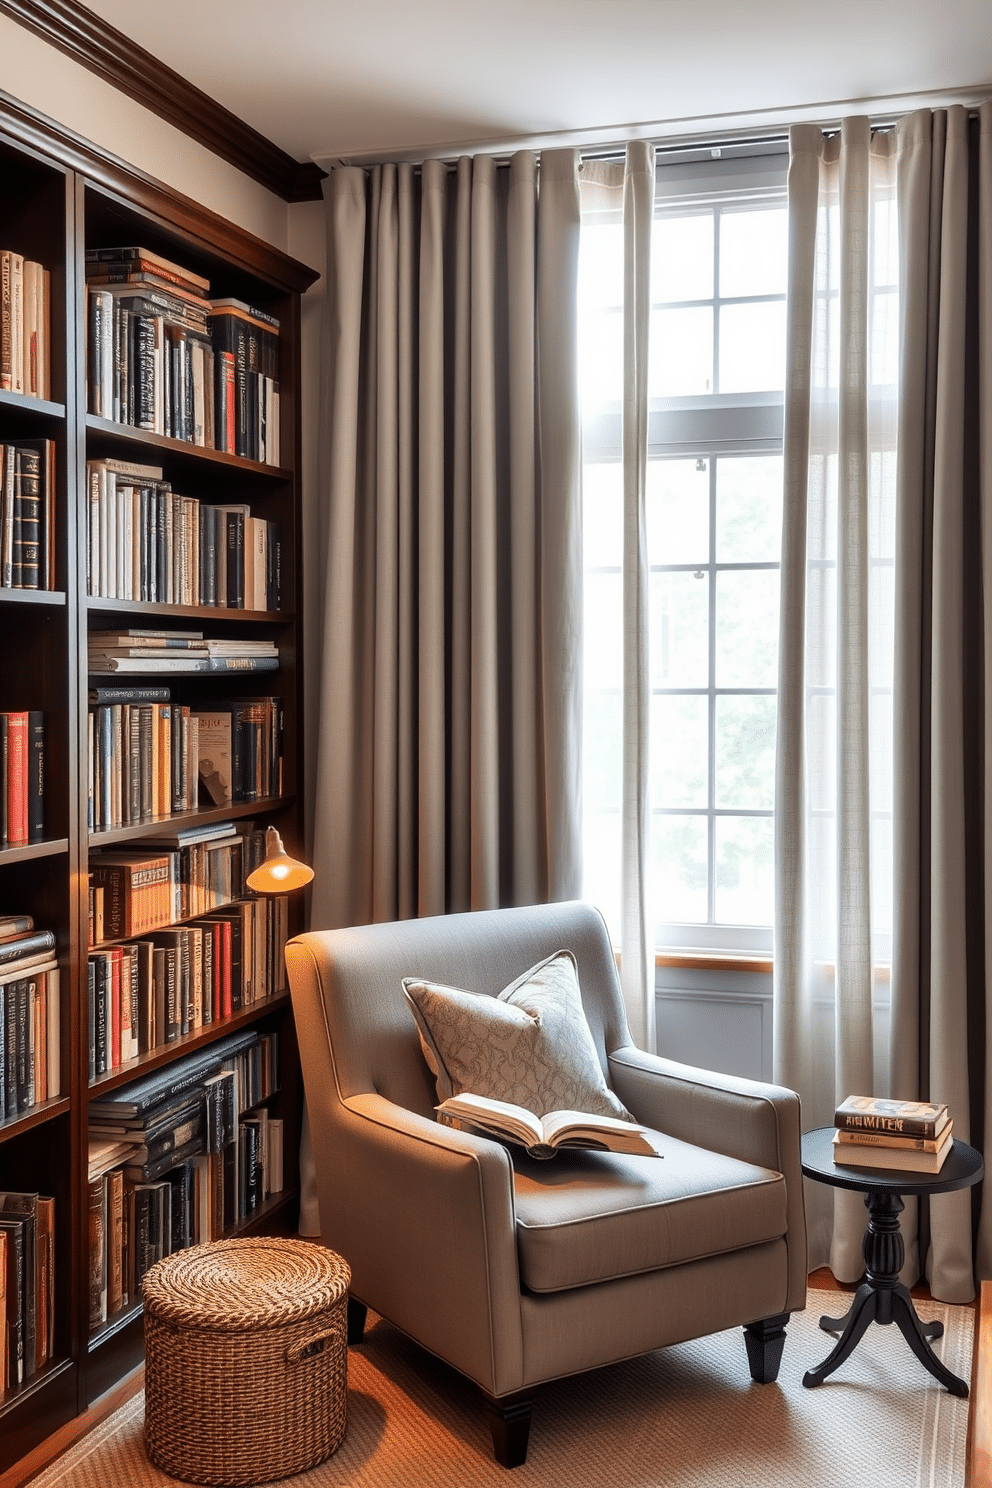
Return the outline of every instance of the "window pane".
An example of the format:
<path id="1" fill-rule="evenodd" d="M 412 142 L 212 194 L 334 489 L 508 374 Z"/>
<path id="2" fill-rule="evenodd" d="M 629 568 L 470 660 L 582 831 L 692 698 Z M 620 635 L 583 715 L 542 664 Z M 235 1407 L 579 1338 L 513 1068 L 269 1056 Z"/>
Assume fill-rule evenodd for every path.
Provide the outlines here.
<path id="1" fill-rule="evenodd" d="M 720 312 L 720 339 L 719 390 L 721 394 L 784 389 L 785 376 L 785 301 L 764 301 L 750 304 L 724 305 Z"/>
<path id="2" fill-rule="evenodd" d="M 773 923 L 774 884 L 773 879 L 773 824 L 770 818 L 718 817 L 716 821 L 716 886 L 715 919 L 718 924 L 768 925 Z"/>
<path id="3" fill-rule="evenodd" d="M 651 294 L 653 303 L 705 299 L 711 299 L 713 294 L 713 214 L 709 212 L 688 216 L 659 216 L 653 224 L 651 251 Z"/>
<path id="4" fill-rule="evenodd" d="M 652 687 L 695 688 L 708 686 L 708 576 L 703 572 L 698 579 L 691 573 L 652 573 L 650 587 L 650 680 Z"/>
<path id="5" fill-rule="evenodd" d="M 600 573 L 587 571 L 584 577 L 584 683 L 587 688 L 610 688 L 622 685 L 622 579 L 619 573 Z"/>
<path id="6" fill-rule="evenodd" d="M 580 398 L 586 404 L 597 404 L 621 398 L 623 381 L 623 330 L 621 309 L 593 311 L 580 317 L 578 345 Z"/>
<path id="7" fill-rule="evenodd" d="M 585 309 L 600 306 L 621 306 L 624 294 L 623 226 L 621 222 L 601 224 L 582 223 L 578 268 L 578 304 Z"/>
<path id="8" fill-rule="evenodd" d="M 781 547 L 782 486 L 782 460 L 780 455 L 755 457 L 725 457 L 718 459 L 716 477 L 716 554 L 718 562 L 779 562 Z"/>
<path id="9" fill-rule="evenodd" d="M 648 387 L 650 397 L 701 395 L 712 391 L 712 307 L 654 309 L 651 316 Z"/>
<path id="10" fill-rule="evenodd" d="M 614 940 L 619 941 L 620 917 L 620 813 L 585 810 L 583 822 L 583 876 L 582 897 L 598 907 L 603 914 Z"/>
<path id="11" fill-rule="evenodd" d="M 587 567 L 622 567 L 623 547 L 623 470 L 619 461 L 587 463 L 583 466 L 583 520 L 584 560 Z"/>
<path id="12" fill-rule="evenodd" d="M 772 809 L 774 802 L 774 779 L 776 712 L 776 698 L 767 696 L 739 697 L 716 698 L 716 750 L 715 767 L 717 808 Z"/>
<path id="13" fill-rule="evenodd" d="M 656 909 L 655 924 L 678 923 L 706 923 L 708 914 L 708 868 L 707 825 L 705 816 L 668 816 L 656 814 L 652 817 L 653 886 Z"/>
<path id="14" fill-rule="evenodd" d="M 787 286 L 787 212 L 785 208 L 767 208 L 754 211 L 725 211 L 720 216 L 720 295 L 726 297 L 785 294 Z"/>
<path id="15" fill-rule="evenodd" d="M 647 469 L 646 488 L 649 562 L 653 564 L 707 563 L 709 555 L 709 481 L 708 462 L 703 462 L 703 470 L 698 469 L 699 461 L 693 460 L 650 460 Z"/>
<path id="16" fill-rule="evenodd" d="M 583 705 L 583 785 L 585 802 L 594 810 L 602 808 L 619 809 L 621 804 L 622 770 L 622 694 L 618 691 L 594 691 L 586 688 Z"/>
<path id="17" fill-rule="evenodd" d="M 777 686 L 778 611 L 779 607 L 779 573 L 775 570 L 744 571 L 718 573 L 716 597 L 716 686 L 723 687 L 764 688 Z"/>
<path id="18" fill-rule="evenodd" d="M 673 807 L 706 809 L 708 802 L 708 700 L 706 696 L 675 696 L 655 694 L 652 698 L 651 715 L 651 806 L 656 807 Z"/>

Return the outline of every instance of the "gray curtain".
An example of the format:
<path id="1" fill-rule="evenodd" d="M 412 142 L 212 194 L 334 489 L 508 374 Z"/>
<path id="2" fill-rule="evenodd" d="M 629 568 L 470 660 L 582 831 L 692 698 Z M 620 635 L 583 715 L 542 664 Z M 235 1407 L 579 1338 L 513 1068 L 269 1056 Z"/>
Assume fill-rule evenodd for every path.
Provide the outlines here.
<path id="1" fill-rule="evenodd" d="M 790 265 L 776 833 L 777 875 L 775 986 L 777 1077 L 801 1090 L 806 1127 L 830 1123 L 835 1102 L 851 1092 L 946 1100 L 951 1106 L 956 1136 L 982 1144 L 992 1111 L 986 957 L 992 953 L 992 904 L 983 863 L 992 825 L 985 655 L 992 655 L 992 537 L 989 532 L 990 381 L 978 374 L 989 365 L 991 116 L 987 105 L 975 121 L 961 109 L 913 114 L 888 133 L 872 134 L 866 119 L 851 119 L 830 139 L 808 125 L 792 130 L 790 174 Z M 903 1220 L 910 1283 L 925 1269 L 936 1297 L 960 1303 L 974 1296 L 972 1193 L 937 1197 L 920 1216 L 909 1202 Z M 864 1212 L 858 1200 L 808 1184 L 811 1266 L 828 1263 L 845 1282 L 860 1276 Z M 990 1275 L 992 1219 L 985 1205 L 980 1228 L 980 1272 Z M 885 304 L 898 306 L 898 337 L 885 346 Z"/>
<path id="2" fill-rule="evenodd" d="M 320 611 L 319 697 L 308 700 L 316 720 L 313 926 L 317 928 L 571 897 L 580 890 L 581 530 L 575 293 L 579 229 L 578 156 L 566 150 L 515 154 L 507 166 L 486 157 L 410 165 L 334 169 L 325 182 L 328 258 L 326 360 L 317 551 L 307 556 Z"/>

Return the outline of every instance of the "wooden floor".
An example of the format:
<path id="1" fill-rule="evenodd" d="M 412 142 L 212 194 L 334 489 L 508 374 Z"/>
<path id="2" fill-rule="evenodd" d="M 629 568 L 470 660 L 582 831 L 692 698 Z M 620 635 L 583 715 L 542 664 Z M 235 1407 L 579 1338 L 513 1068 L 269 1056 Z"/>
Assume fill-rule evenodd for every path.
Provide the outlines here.
<path id="1" fill-rule="evenodd" d="M 989 1488 L 992 1483 L 992 1282 L 983 1282 L 976 1304 L 976 1337 L 973 1355 L 965 1488 Z M 88 1432 L 115 1411 L 144 1386 L 144 1369 L 142 1365 L 82 1415 L 68 1424 L 0 1477 L 0 1488 L 21 1488 Z M 810 1276 L 810 1285 L 847 1294 L 853 1293 L 854 1287 L 839 1284 L 828 1269 L 821 1269 Z M 927 1299 L 930 1291 L 924 1284 L 913 1288 L 913 1298 Z"/>

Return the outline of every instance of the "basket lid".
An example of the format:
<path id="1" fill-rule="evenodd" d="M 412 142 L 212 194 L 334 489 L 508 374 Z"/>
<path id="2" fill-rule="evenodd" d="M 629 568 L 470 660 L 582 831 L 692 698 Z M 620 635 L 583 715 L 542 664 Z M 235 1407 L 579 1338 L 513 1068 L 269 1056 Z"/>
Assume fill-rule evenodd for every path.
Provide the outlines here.
<path id="1" fill-rule="evenodd" d="M 350 1270 L 344 1259 L 320 1245 L 300 1240 L 262 1237 L 222 1240 L 178 1251 L 152 1266 L 142 1279 L 143 1306 L 158 1319 L 221 1331 L 237 1331 L 292 1323 L 322 1312 L 341 1299 L 350 1284 Z"/>

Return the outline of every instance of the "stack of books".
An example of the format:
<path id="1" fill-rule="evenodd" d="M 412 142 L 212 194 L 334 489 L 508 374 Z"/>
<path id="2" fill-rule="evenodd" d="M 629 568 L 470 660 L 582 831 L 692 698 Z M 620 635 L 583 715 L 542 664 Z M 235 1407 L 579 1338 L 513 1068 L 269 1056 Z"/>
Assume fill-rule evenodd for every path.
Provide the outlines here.
<path id="1" fill-rule="evenodd" d="M 274 642 L 240 637 L 232 639 L 205 638 L 201 631 L 153 630 L 131 628 L 117 631 L 91 631 L 88 637 L 88 667 L 91 674 L 118 673 L 141 674 L 171 672 L 178 673 L 277 670 L 279 665 L 278 651 Z"/>
<path id="2" fill-rule="evenodd" d="M 283 1126 L 261 1103 L 279 1090 L 277 1035 L 249 1032 L 231 1036 L 179 1062 L 93 1099 L 89 1107 L 88 1197 L 90 1258 L 89 1311 L 91 1332 L 140 1297 L 141 1282 L 148 1267 L 167 1254 L 215 1239 L 256 1211 L 267 1196 L 283 1188 Z"/>
<path id="3" fill-rule="evenodd" d="M 907 1170 L 929 1173 L 939 1172 L 952 1146 L 952 1121 L 947 1104 L 890 1100 L 866 1096 L 849 1096 L 836 1108 L 833 1160 L 839 1164 L 869 1168 Z"/>

